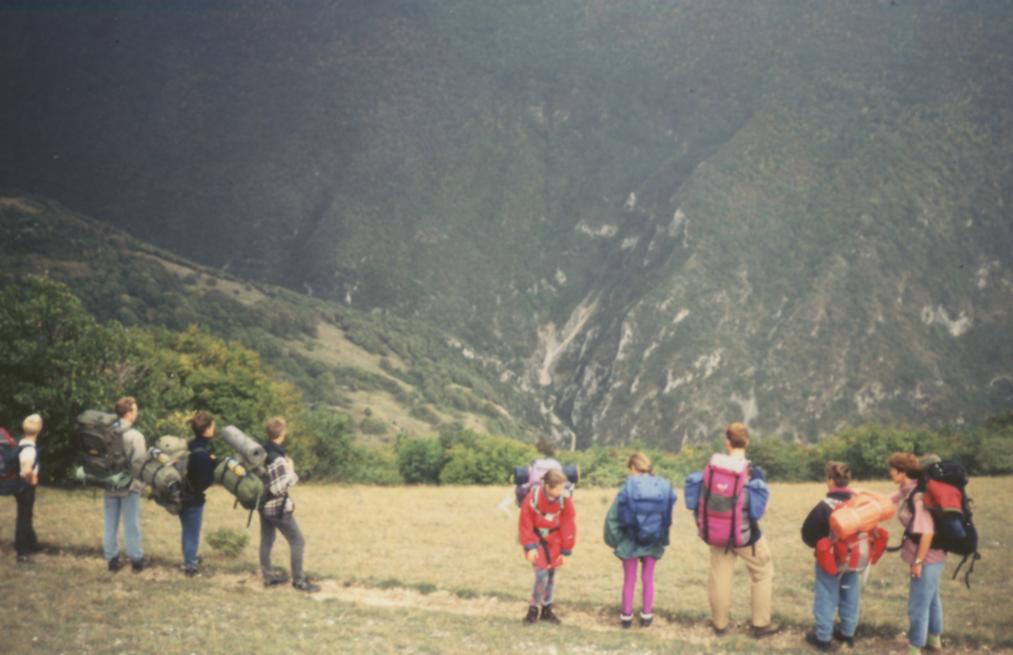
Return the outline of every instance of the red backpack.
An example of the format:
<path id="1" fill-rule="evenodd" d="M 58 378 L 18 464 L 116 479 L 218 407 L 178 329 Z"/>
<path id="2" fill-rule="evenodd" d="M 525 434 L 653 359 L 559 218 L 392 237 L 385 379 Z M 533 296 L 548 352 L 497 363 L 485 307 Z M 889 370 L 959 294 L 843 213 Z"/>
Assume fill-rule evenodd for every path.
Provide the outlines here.
<path id="1" fill-rule="evenodd" d="M 822 570 L 829 575 L 835 576 L 844 572 L 861 572 L 878 562 L 886 549 L 889 536 L 888 532 L 877 524 L 867 528 L 851 531 L 831 530 L 830 535 L 819 540 L 816 547 L 816 558 Z M 831 509 L 830 525 L 834 526 L 840 523 L 834 521 L 835 515 L 852 510 L 864 499 L 857 493 L 845 501 L 826 497 L 824 501 Z M 893 515 L 892 505 L 881 510 L 881 515 Z"/>
<path id="2" fill-rule="evenodd" d="M 21 486 L 20 469 L 20 449 L 18 443 L 4 428 L 0 428 L 0 495 L 10 495 L 18 492 Z"/>

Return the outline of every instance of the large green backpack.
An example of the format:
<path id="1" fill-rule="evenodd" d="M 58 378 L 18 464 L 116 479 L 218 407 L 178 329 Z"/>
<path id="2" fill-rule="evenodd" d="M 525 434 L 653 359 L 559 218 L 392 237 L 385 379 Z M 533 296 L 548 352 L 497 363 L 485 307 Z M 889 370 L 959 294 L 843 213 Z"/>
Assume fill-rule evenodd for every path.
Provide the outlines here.
<path id="1" fill-rule="evenodd" d="M 227 489 L 236 498 L 236 503 L 249 510 L 257 509 L 264 498 L 265 485 L 260 475 L 244 466 L 237 458 L 229 457 L 218 464 L 214 472 L 214 481 Z"/>
<path id="2" fill-rule="evenodd" d="M 186 440 L 175 436 L 167 435 L 159 438 L 154 446 L 148 450 L 147 456 L 134 471 L 134 476 L 150 486 L 151 499 L 171 514 L 178 515 L 181 510 L 187 482 L 188 449 Z"/>
<path id="3" fill-rule="evenodd" d="M 72 474 L 80 482 L 110 490 L 119 490 L 127 488 L 132 480 L 130 465 L 125 450 L 122 431 L 117 415 L 88 409 L 77 417 L 77 440 L 79 464 Z"/>

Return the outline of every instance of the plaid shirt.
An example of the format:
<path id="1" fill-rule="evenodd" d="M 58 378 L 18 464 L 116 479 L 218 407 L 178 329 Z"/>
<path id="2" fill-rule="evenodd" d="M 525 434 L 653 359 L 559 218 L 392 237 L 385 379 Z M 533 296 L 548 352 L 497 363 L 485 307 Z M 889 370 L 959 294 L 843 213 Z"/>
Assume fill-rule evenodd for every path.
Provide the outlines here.
<path id="1" fill-rule="evenodd" d="M 288 494 L 288 489 L 298 483 L 298 476 L 286 457 L 282 454 L 275 457 L 268 466 L 267 471 L 268 478 L 266 492 L 269 498 L 264 504 L 262 511 L 266 516 L 280 516 L 285 513 L 294 511 L 294 503 Z"/>

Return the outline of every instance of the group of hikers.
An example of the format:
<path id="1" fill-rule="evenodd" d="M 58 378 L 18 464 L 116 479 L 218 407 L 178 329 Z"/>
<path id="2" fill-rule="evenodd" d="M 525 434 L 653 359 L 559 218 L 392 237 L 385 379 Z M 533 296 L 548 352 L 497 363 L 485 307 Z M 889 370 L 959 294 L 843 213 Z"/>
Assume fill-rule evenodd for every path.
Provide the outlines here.
<path id="1" fill-rule="evenodd" d="M 947 550 L 961 552 L 940 541 L 939 503 L 957 508 L 959 529 L 974 533 L 962 480 L 924 474 L 925 466 L 941 467 L 943 463 L 896 452 L 886 462 L 898 492 L 889 498 L 851 488 L 852 473 L 844 462 L 826 463 L 827 494 L 804 519 L 800 537 L 815 553 L 813 617 L 816 626 L 804 637 L 810 645 L 823 652 L 854 643 L 864 571 L 878 560 L 886 547 L 887 533 L 878 524 L 896 514 L 905 534 L 899 552 L 909 571 L 907 652 L 940 651 L 943 622 L 939 586 Z M 704 470 L 688 475 L 684 487 L 684 503 L 694 514 L 699 536 L 710 546 L 708 589 L 712 631 L 719 636 L 729 631 L 734 567 L 739 558 L 744 562 L 751 581 L 751 635 L 760 638 L 778 633 L 783 628 L 772 620 L 773 558 L 759 525 L 770 496 L 763 470 L 746 459 L 749 431 L 743 423 L 731 423 L 725 430 L 725 453 L 714 453 Z M 631 628 L 638 566 L 643 590 L 639 625 L 645 628 L 653 623 L 654 571 L 667 546 L 677 496 L 668 480 L 654 474 L 649 458 L 638 451 L 627 462 L 629 475 L 609 508 L 604 525 L 604 541 L 623 563 L 620 626 Z M 525 624 L 561 622 L 553 610 L 556 572 L 571 555 L 576 543 L 575 505 L 572 488 L 579 475 L 550 456 L 532 463 L 516 489 L 519 506 L 518 539 L 535 577 Z M 287 583 L 289 576 L 271 567 L 271 551 L 278 531 L 290 545 L 292 586 L 311 593 L 321 588 L 306 578 L 303 567 L 304 538 L 294 517 L 295 505 L 287 491 L 299 481 L 291 459 L 285 454 L 286 422 L 277 416 L 265 422 L 266 440 L 262 443 L 264 490 L 253 505 L 260 517 L 260 566 L 265 587 Z M 182 569 L 187 577 L 200 576 L 201 559 L 198 554 L 206 490 L 219 478 L 210 444 L 216 433 L 214 416 L 199 410 L 189 422 L 194 436 L 188 441 L 184 485 L 176 512 L 181 526 Z M 15 546 L 18 563 L 28 563 L 40 547 L 31 519 L 39 473 L 38 440 L 44 424 L 37 413 L 23 419 L 21 440 L 16 442 L 0 428 L 0 465 L 13 463 L 15 475 L 5 475 L 0 467 L 0 492 L 15 495 L 17 508 Z M 127 485 L 105 490 L 103 552 L 110 573 L 122 569 L 117 535 L 122 521 L 126 554 L 134 573 L 145 569 L 139 520 L 140 495 L 148 476 L 134 474 Z M 134 427 L 140 409 L 134 397 L 123 397 L 115 405 L 114 432 L 133 471 L 158 460 L 158 448 L 146 449 L 144 436 Z"/>
<path id="2" fill-rule="evenodd" d="M 965 493 L 966 477 L 958 464 L 943 463 L 937 458 L 897 452 L 885 461 L 898 491 L 890 497 L 851 488 L 852 474 L 846 463 L 831 461 L 825 465 L 827 492 L 805 518 L 801 528 L 802 542 L 814 549 L 815 569 L 813 612 L 814 628 L 805 634 L 806 642 L 819 651 L 836 650 L 841 644 L 854 647 L 864 572 L 886 551 L 888 532 L 878 524 L 896 515 L 904 531 L 899 555 L 909 569 L 907 653 L 940 652 L 943 618 L 939 587 L 947 549 L 977 559 L 976 538 Z M 758 639 L 780 632 L 783 627 L 772 621 L 773 558 L 759 524 L 770 496 L 763 471 L 746 458 L 749 432 L 743 423 L 732 423 L 725 429 L 725 453 L 715 453 L 703 470 L 689 475 L 684 486 L 685 504 L 693 513 L 699 536 L 710 546 L 708 593 L 713 633 L 720 636 L 729 631 L 734 567 L 739 558 L 744 562 L 751 581 L 751 634 Z M 604 525 L 604 540 L 623 564 L 620 627 L 631 628 L 638 566 L 642 585 L 641 628 L 652 624 L 655 567 L 668 545 L 676 494 L 667 480 L 654 474 L 650 458 L 639 452 L 628 457 L 628 476 L 609 508 Z M 532 463 L 534 484 L 526 478 L 518 525 L 519 541 L 534 572 L 534 584 L 524 623 L 561 623 L 553 608 L 556 572 L 571 555 L 576 543 L 575 511 L 572 484 L 562 466 L 552 456 Z M 961 532 L 960 547 L 945 541 L 943 531 Z M 939 518 L 943 509 L 950 512 L 949 518 Z"/>
<path id="3" fill-rule="evenodd" d="M 271 551 L 278 531 L 288 540 L 291 554 L 291 582 L 295 590 L 317 592 L 321 588 L 306 577 L 303 566 L 305 540 L 294 517 L 295 505 L 288 492 L 300 480 L 284 448 L 288 427 L 282 417 L 272 417 L 265 424 L 265 493 L 256 506 L 260 521 L 260 564 L 265 586 L 286 584 L 290 577 L 271 566 Z M 171 510 L 178 516 L 181 527 L 182 569 L 187 578 L 200 576 L 201 557 L 198 552 L 207 490 L 215 481 L 216 458 L 210 449 L 216 426 L 212 413 L 200 410 L 190 419 L 193 437 L 186 443 L 185 474 L 177 507 Z M 42 418 L 34 413 L 22 422 L 23 437 L 14 448 L 4 448 L 0 453 L 16 453 L 16 474 L 5 479 L 0 475 L 0 493 L 7 492 L 16 497 L 15 549 L 18 563 L 29 564 L 33 554 L 41 550 L 33 525 L 35 490 L 39 480 L 38 439 L 43 427 Z M 104 490 L 103 515 L 103 553 L 109 572 L 116 573 L 125 565 L 119 550 L 119 527 L 122 522 L 125 552 L 133 572 L 141 572 L 145 567 L 139 518 L 140 500 L 145 483 L 140 475 L 127 476 L 128 484 L 110 486 Z M 110 427 L 119 440 L 116 450 L 121 453 L 128 470 L 138 471 L 155 451 L 146 447 L 145 438 L 134 426 L 140 410 L 135 397 L 123 397 L 114 406 L 115 420 Z M 5 431 L 0 430 L 0 448 L 4 439 L 12 441 Z"/>

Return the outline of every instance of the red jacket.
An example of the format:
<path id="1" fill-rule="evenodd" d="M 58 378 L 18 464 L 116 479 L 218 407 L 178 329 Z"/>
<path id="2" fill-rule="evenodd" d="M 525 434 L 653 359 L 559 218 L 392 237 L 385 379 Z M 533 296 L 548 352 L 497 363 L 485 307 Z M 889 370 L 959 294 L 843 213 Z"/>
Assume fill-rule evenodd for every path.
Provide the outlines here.
<path id="1" fill-rule="evenodd" d="M 543 489 L 539 485 L 532 488 L 521 505 L 519 519 L 519 543 L 523 546 L 525 553 L 537 548 L 538 558 L 533 566 L 544 569 L 560 566 L 560 555 L 569 557 L 575 544 L 576 533 L 575 512 L 572 499 L 564 496 L 554 502 L 548 501 Z M 532 501 L 533 496 L 537 498 L 537 512 Z M 542 530 L 541 535 L 535 530 Z"/>

